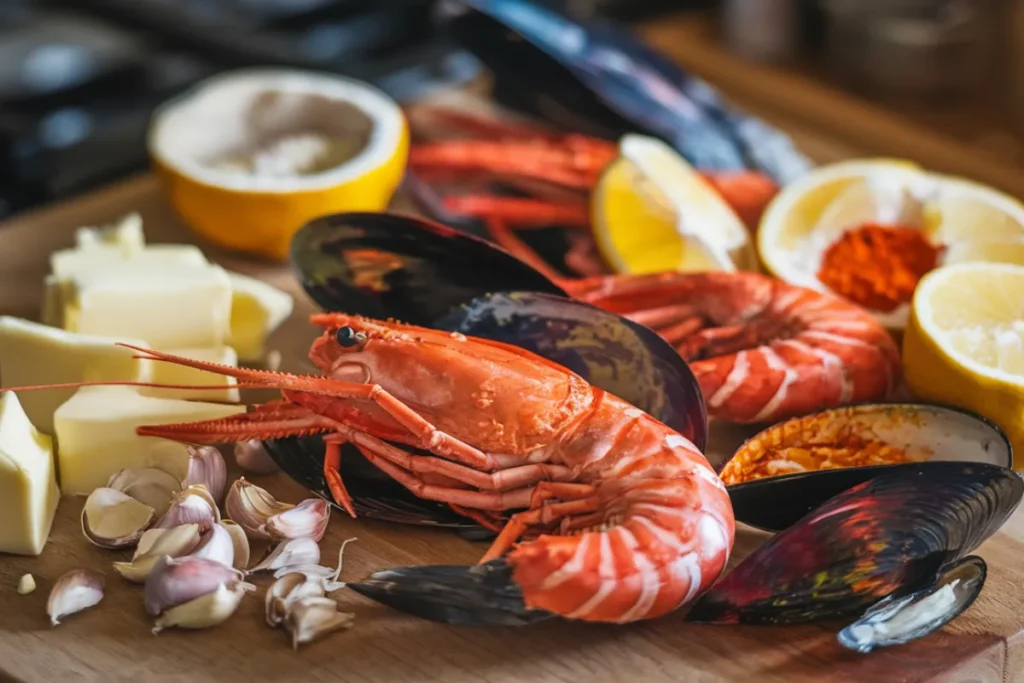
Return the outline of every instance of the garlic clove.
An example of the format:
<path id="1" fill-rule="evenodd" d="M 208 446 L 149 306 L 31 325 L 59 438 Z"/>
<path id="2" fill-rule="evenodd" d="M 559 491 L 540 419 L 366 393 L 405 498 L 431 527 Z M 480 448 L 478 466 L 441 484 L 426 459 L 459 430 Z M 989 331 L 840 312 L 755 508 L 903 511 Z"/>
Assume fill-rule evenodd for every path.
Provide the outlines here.
<path id="1" fill-rule="evenodd" d="M 328 579 L 334 576 L 335 571 L 331 568 L 313 564 L 305 564 L 303 565 L 294 565 L 282 567 L 274 572 L 273 576 L 278 579 L 290 574 L 295 573 L 300 574 L 306 577 Z"/>
<path id="2" fill-rule="evenodd" d="M 156 528 L 169 528 L 186 524 L 199 524 L 201 534 L 220 521 L 221 517 L 215 500 L 205 486 L 200 483 L 186 488 L 177 495 L 166 512 L 155 525 Z"/>
<path id="3" fill-rule="evenodd" d="M 160 558 L 165 557 L 175 558 L 189 554 L 200 542 L 199 526 L 195 524 L 188 524 L 166 529 L 153 529 L 144 534 L 134 555 L 131 562 L 115 562 L 112 567 L 124 578 L 135 583 L 145 583 L 149 575 Z M 149 543 L 143 551 L 143 542 Z"/>
<path id="4" fill-rule="evenodd" d="M 316 565 L 320 559 L 320 548 L 312 538 L 298 538 L 282 541 L 275 547 L 256 565 L 248 570 L 249 574 L 262 571 L 274 571 L 284 567 L 309 564 Z"/>
<path id="5" fill-rule="evenodd" d="M 182 484 L 184 488 L 194 485 L 201 484 L 205 486 L 217 505 L 223 501 L 227 477 L 227 470 L 225 461 L 220 451 L 215 447 L 206 445 L 197 447 L 189 446 L 188 451 L 189 457 L 187 474 Z"/>
<path id="6" fill-rule="evenodd" d="M 227 516 L 241 526 L 250 538 L 262 540 L 281 540 L 272 538 L 266 528 L 267 521 L 273 516 L 291 509 L 295 506 L 277 501 L 271 494 L 264 489 L 249 482 L 242 476 L 231 485 L 225 500 L 225 511 Z"/>
<path id="7" fill-rule="evenodd" d="M 96 489 L 89 495 L 83 507 L 81 518 L 81 524 L 83 532 L 89 541 L 98 546 L 106 548 L 124 548 L 136 544 L 144 532 L 154 520 L 155 514 L 153 508 L 118 490 L 104 487 Z"/>
<path id="8" fill-rule="evenodd" d="M 213 560 L 233 569 L 234 557 L 234 542 L 230 533 L 227 529 L 217 523 L 203 534 L 199 543 L 189 556 Z"/>
<path id="9" fill-rule="evenodd" d="M 20 577 L 18 584 L 17 591 L 19 595 L 27 595 L 35 591 L 37 586 L 34 578 L 32 574 L 25 574 Z"/>
<path id="10" fill-rule="evenodd" d="M 248 566 L 250 559 L 250 546 L 248 538 L 243 528 L 233 521 L 228 519 L 223 519 L 220 523 L 230 535 L 233 543 L 233 566 L 237 569 L 245 571 Z"/>
<path id="11" fill-rule="evenodd" d="M 92 570 L 82 569 L 75 569 L 65 573 L 55 583 L 49 595 L 47 605 L 47 613 L 53 626 L 59 625 L 64 617 L 84 610 L 94 606 L 100 602 L 104 596 L 105 578 L 103 574 Z"/>
<path id="12" fill-rule="evenodd" d="M 145 608 L 148 614 L 157 616 L 166 610 L 212 592 L 221 584 L 241 583 L 241 572 L 213 560 L 188 556 L 176 558 L 161 556 L 157 561 L 145 582 L 144 597 Z"/>
<path id="13" fill-rule="evenodd" d="M 269 536 L 275 539 L 287 539 L 310 538 L 317 542 L 322 539 L 326 531 L 330 516 L 330 504 L 324 499 L 316 498 L 306 500 L 291 509 L 278 513 L 268 518 L 264 530 Z"/>
<path id="14" fill-rule="evenodd" d="M 246 440 L 235 444 L 234 453 L 236 464 L 242 469 L 253 474 L 262 475 L 276 473 L 280 468 L 267 452 L 261 441 L 257 439 Z"/>
<path id="15" fill-rule="evenodd" d="M 181 490 L 181 485 L 171 474 L 156 468 L 129 468 L 120 470 L 111 476 L 106 487 L 123 492 L 140 502 L 152 508 L 157 516 L 163 515 L 167 510 L 172 500 Z"/>
<path id="16" fill-rule="evenodd" d="M 156 620 L 151 633 L 158 634 L 165 629 L 172 628 L 200 629 L 216 626 L 227 620 L 237 609 L 243 596 L 248 590 L 243 583 L 236 583 L 232 585 L 221 583 L 212 591 L 164 611 Z"/>
<path id="17" fill-rule="evenodd" d="M 289 604 L 283 621 L 285 628 L 291 633 L 293 649 L 297 650 L 299 645 L 311 642 L 333 632 L 349 628 L 353 625 L 355 615 L 337 611 L 337 602 L 328 598 L 308 596 Z"/>
<path id="18" fill-rule="evenodd" d="M 265 618 L 268 625 L 272 627 L 278 626 L 283 620 L 285 616 L 288 597 L 300 586 L 307 583 L 306 577 L 297 573 L 293 573 L 276 580 L 268 589 L 265 596 Z M 314 590 L 319 588 L 314 579 L 312 583 Z M 317 590 L 315 594 L 323 595 L 322 591 Z"/>

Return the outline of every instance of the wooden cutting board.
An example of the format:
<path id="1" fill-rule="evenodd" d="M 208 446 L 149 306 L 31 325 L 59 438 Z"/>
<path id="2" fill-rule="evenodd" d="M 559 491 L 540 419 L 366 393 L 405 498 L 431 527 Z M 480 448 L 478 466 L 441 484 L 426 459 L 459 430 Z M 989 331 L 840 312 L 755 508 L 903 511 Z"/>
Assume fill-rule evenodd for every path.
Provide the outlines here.
<path id="1" fill-rule="evenodd" d="M 792 627 L 713 626 L 685 624 L 679 615 L 621 627 L 549 621 L 526 629 L 450 627 L 405 616 L 344 590 L 335 594 L 344 610 L 356 613 L 355 627 L 292 652 L 284 632 L 268 628 L 262 618 L 264 578 L 228 623 L 207 631 L 150 633 L 151 622 L 143 610 L 141 588 L 120 579 L 109 565 L 129 554 L 98 550 L 85 541 L 78 526 L 82 499 L 63 499 L 49 542 L 40 558 L 0 556 L 0 680 L 36 683 L 63 681 L 135 681 L 207 683 L 281 681 L 367 682 L 444 680 L 448 683 L 494 683 L 502 681 L 649 681 L 800 683 L 807 681 L 973 683 L 1024 680 L 1024 594 L 1024 512 L 1020 512 L 979 551 L 989 564 L 989 580 L 977 603 L 943 632 L 906 646 L 860 656 L 836 644 L 837 624 Z M 71 245 L 76 226 L 104 224 L 130 211 L 140 211 L 149 242 L 195 242 L 224 267 L 259 277 L 295 295 L 295 313 L 271 339 L 271 347 L 281 351 L 285 371 L 308 371 L 305 352 L 318 331 L 305 322 L 313 308 L 285 266 L 262 264 L 224 253 L 198 241 L 171 212 L 152 177 L 145 175 L 72 201 L 30 213 L 0 226 L 0 313 L 37 319 L 50 252 Z M 407 565 L 475 562 L 487 545 L 461 540 L 452 533 L 347 518 L 334 513 L 322 547 L 325 564 L 330 564 L 344 538 L 358 538 L 347 550 L 343 579 L 357 580 L 378 569 Z M 107 572 L 108 588 L 102 604 L 51 629 L 45 614 L 46 597 L 55 579 L 67 570 L 83 566 Z M 798 143 L 820 162 L 857 154 L 856 150 L 791 129 Z M 720 427 L 712 431 L 708 455 L 715 463 L 730 453 L 751 431 Z M 283 475 L 251 478 L 284 501 L 299 502 L 307 493 Z M 738 530 L 733 565 L 763 541 L 766 535 L 742 527 Z M 19 577 L 29 571 L 40 586 L 34 594 L 20 597 L 15 589 Z"/>

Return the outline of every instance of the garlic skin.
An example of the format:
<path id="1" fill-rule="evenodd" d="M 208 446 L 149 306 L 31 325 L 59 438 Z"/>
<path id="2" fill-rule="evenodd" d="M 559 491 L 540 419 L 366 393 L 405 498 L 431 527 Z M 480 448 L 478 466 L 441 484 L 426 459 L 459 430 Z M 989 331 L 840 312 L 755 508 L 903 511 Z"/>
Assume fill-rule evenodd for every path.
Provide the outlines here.
<path id="1" fill-rule="evenodd" d="M 171 503 L 170 507 L 154 526 L 158 528 L 170 528 L 186 524 L 199 524 L 200 532 L 204 532 L 221 520 L 220 512 L 216 502 L 205 486 L 201 484 L 197 484 L 185 488 Z"/>
<path id="2" fill-rule="evenodd" d="M 37 586 L 34 577 L 30 574 L 25 574 L 20 577 L 18 584 L 17 591 L 19 595 L 27 595 L 35 591 Z"/>
<path id="3" fill-rule="evenodd" d="M 307 596 L 296 601 L 288 606 L 283 623 L 291 635 L 293 650 L 297 650 L 300 645 L 314 641 L 332 632 L 349 628 L 353 625 L 355 614 L 338 612 L 336 602 L 328 598 L 311 596 Z"/>
<path id="4" fill-rule="evenodd" d="M 182 487 L 173 475 L 156 468 L 126 468 L 114 473 L 108 481 L 107 487 L 123 492 L 140 502 L 152 508 L 157 517 L 162 516 L 167 510 L 173 498 L 181 491 Z"/>
<path id="5" fill-rule="evenodd" d="M 331 505 L 325 500 L 318 498 L 304 500 L 295 507 L 272 516 L 266 521 L 265 530 L 273 539 L 285 539 L 310 538 L 318 542 L 322 539 L 326 531 L 330 516 Z"/>
<path id="6" fill-rule="evenodd" d="M 261 441 L 257 439 L 253 439 L 245 441 L 237 442 L 234 448 L 234 455 L 236 463 L 239 467 L 247 472 L 258 475 L 265 475 L 278 472 L 280 468 L 267 452 Z"/>
<path id="7" fill-rule="evenodd" d="M 262 571 L 275 571 L 282 568 L 300 565 L 316 565 L 320 559 L 320 550 L 317 542 L 310 538 L 299 538 L 282 541 L 275 547 L 256 565 L 246 572 L 250 574 Z"/>
<path id="8" fill-rule="evenodd" d="M 99 603 L 104 598 L 105 576 L 101 573 L 86 569 L 75 569 L 67 572 L 56 581 L 49 595 L 47 605 L 47 613 L 53 626 L 58 626 L 63 618 L 92 607 Z"/>
<path id="9" fill-rule="evenodd" d="M 105 548 L 122 548 L 134 546 L 156 517 L 153 509 L 129 495 L 116 489 L 103 487 L 96 489 L 88 496 L 82 509 L 81 520 L 82 531 L 88 540 L 95 545 Z"/>
<path id="10" fill-rule="evenodd" d="M 216 524 L 203 534 L 199 543 L 188 556 L 192 557 L 211 560 L 232 568 L 234 561 L 234 542 L 228 530 L 220 524 Z"/>
<path id="11" fill-rule="evenodd" d="M 206 445 L 197 447 L 189 446 L 188 451 L 189 458 L 187 474 L 182 484 L 183 489 L 195 485 L 204 485 L 212 497 L 216 506 L 223 502 L 227 478 L 227 471 L 226 464 L 222 455 L 218 449 L 212 446 Z"/>
<path id="12" fill-rule="evenodd" d="M 227 516 L 241 526 L 250 538 L 260 540 L 281 540 L 272 538 L 266 529 L 267 520 L 274 515 L 291 509 L 295 506 L 277 501 L 271 494 L 264 489 L 249 482 L 242 476 L 231 485 L 225 500 L 225 512 Z"/>
<path id="13" fill-rule="evenodd" d="M 114 562 L 113 567 L 126 580 L 136 583 L 145 583 L 150 573 L 160 558 L 165 557 L 175 558 L 189 554 L 200 542 L 199 526 L 195 524 L 187 524 L 168 529 L 152 529 L 146 532 L 140 540 L 131 562 Z"/>
<path id="14" fill-rule="evenodd" d="M 169 628 L 201 629 L 216 626 L 227 620 L 237 609 L 243 596 L 247 591 L 244 584 L 238 583 L 232 586 L 222 583 L 212 591 L 164 611 L 156 620 L 151 632 L 155 635 Z"/>
<path id="15" fill-rule="evenodd" d="M 176 558 L 161 555 L 146 580 L 144 591 L 144 600 L 146 612 L 152 616 L 157 616 L 167 610 L 214 591 L 220 584 L 228 584 L 232 586 L 242 583 L 241 571 L 212 560 L 187 556 Z"/>
<path id="16" fill-rule="evenodd" d="M 224 519 L 219 523 L 229 534 L 233 543 L 233 564 L 234 568 L 245 571 L 248 566 L 250 559 L 250 546 L 248 537 L 242 527 L 230 519 Z"/>

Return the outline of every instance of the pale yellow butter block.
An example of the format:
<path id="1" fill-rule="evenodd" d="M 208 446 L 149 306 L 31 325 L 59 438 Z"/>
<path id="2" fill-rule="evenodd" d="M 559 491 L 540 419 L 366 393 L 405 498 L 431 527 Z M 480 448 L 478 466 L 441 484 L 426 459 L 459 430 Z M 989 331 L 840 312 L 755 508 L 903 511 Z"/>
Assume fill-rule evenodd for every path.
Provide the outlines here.
<path id="1" fill-rule="evenodd" d="M 294 306 L 293 298 L 288 294 L 260 280 L 237 273 L 228 272 L 233 292 L 229 343 L 237 352 L 242 361 L 260 361 L 264 355 L 266 339 L 292 314 Z"/>
<path id="2" fill-rule="evenodd" d="M 145 339 L 150 348 L 200 348 L 225 346 L 229 332 L 232 294 L 230 280 L 222 268 L 210 265 L 203 267 L 171 266 L 157 267 L 133 261 L 115 268 L 92 270 L 71 277 L 69 291 L 65 291 L 65 327 L 76 332 Z"/>
<path id="3" fill-rule="evenodd" d="M 4 392 L 0 397 L 0 521 L 0 553 L 36 556 L 42 552 L 50 532 L 60 497 L 55 477 L 51 438 L 34 428 L 22 407 L 15 392 Z"/>
<path id="4" fill-rule="evenodd" d="M 92 381 L 148 381 L 148 364 L 133 358 L 134 351 L 115 345 L 120 341 L 134 345 L 146 345 L 142 340 L 78 334 L 19 318 L 0 315 L 0 387 L 11 387 L 45 385 Z M 20 402 L 29 418 L 36 428 L 48 434 L 53 434 L 53 415 L 57 408 L 77 391 L 73 389 L 50 389 L 26 392 L 20 398 Z"/>
<path id="5" fill-rule="evenodd" d="M 77 276 L 86 275 L 94 271 L 104 272 L 108 269 L 130 264 L 138 267 L 151 268 L 187 267 L 200 268 L 210 264 L 199 247 L 192 245 L 167 244 L 151 245 L 135 250 L 128 249 L 122 244 L 99 243 L 91 246 L 56 251 L 51 256 L 51 274 L 61 282 L 65 282 Z"/>
<path id="6" fill-rule="evenodd" d="M 43 304 L 41 314 L 41 320 L 46 325 L 61 328 L 63 327 L 64 306 L 63 299 L 63 289 L 61 281 L 55 275 L 48 275 L 44 280 L 44 287 Z"/>
<path id="7" fill-rule="evenodd" d="M 148 466 L 155 458 L 155 451 L 166 447 L 167 440 L 136 435 L 136 428 L 143 425 L 157 425 L 220 419 L 246 412 L 246 406 L 177 400 L 144 396 L 131 387 L 100 386 L 80 388 L 54 415 L 56 438 L 59 445 L 58 458 L 61 491 L 65 495 L 87 494 L 96 488 L 104 486 L 112 474 L 123 468 Z"/>
<path id="8" fill-rule="evenodd" d="M 150 375 L 152 383 L 159 384 L 216 386 L 237 385 L 237 379 L 197 369 L 160 361 L 146 361 L 152 364 Z M 198 389 L 193 390 L 177 389 L 166 389 L 151 387 L 140 387 L 139 394 L 159 398 L 175 398 L 185 400 L 238 403 L 240 399 L 239 392 L 236 388 L 212 390 Z M 232 347 L 225 347 L 190 349 L 160 349 L 167 353 L 195 360 L 238 368 L 238 355 Z"/>

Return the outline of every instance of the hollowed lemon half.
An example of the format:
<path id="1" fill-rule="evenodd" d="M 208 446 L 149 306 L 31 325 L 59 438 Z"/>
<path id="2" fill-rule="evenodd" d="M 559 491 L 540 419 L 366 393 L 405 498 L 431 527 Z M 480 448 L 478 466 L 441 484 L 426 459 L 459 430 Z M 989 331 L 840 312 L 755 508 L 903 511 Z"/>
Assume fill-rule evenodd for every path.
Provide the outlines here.
<path id="1" fill-rule="evenodd" d="M 283 69 L 248 69 L 216 75 L 158 108 L 153 114 L 147 141 L 152 162 L 174 208 L 194 231 L 222 247 L 280 260 L 287 259 L 292 234 L 306 222 L 324 214 L 352 211 L 385 211 L 404 174 L 409 144 L 408 126 L 399 105 L 382 92 L 364 83 L 338 76 Z"/>

